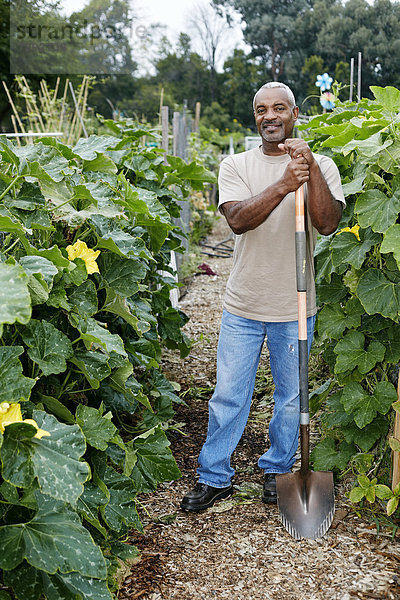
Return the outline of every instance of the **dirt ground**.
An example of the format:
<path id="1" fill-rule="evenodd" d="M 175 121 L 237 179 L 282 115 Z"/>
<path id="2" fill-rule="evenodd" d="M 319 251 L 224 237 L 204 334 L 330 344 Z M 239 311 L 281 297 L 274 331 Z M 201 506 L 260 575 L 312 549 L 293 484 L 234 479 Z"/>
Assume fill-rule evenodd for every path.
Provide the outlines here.
<path id="1" fill-rule="evenodd" d="M 252 413 L 242 439 L 233 457 L 235 494 L 233 498 L 215 504 L 211 509 L 193 515 L 178 509 L 182 496 L 196 481 L 195 473 L 198 455 L 205 438 L 207 426 L 207 403 L 215 383 L 216 349 L 224 290 L 232 259 L 203 255 L 202 259 L 216 275 L 203 274 L 193 277 L 179 306 L 190 318 L 185 331 L 196 342 L 190 355 L 182 361 L 174 351 L 166 354 L 161 367 L 171 380 L 178 382 L 187 405 L 177 405 L 176 419 L 181 432 L 175 431 L 170 436 L 172 449 L 183 477 L 177 481 L 161 485 L 156 493 L 141 497 L 140 514 L 145 527 L 145 536 L 133 532 L 131 541 L 141 550 L 141 561 L 132 567 L 120 590 L 120 600 L 297 600 L 400 599 L 400 534 L 393 537 L 391 528 L 380 527 L 378 536 L 376 527 L 356 513 L 345 496 L 346 484 L 340 483 L 336 488 L 336 510 L 333 524 L 323 539 L 295 541 L 281 525 L 277 505 L 265 505 L 261 502 L 262 474 L 257 466 L 257 459 L 266 449 L 268 418 L 272 411 L 271 398 L 261 394 L 253 403 Z M 229 237 L 229 230 L 221 217 L 207 243 L 215 245 Z M 268 371 L 258 381 L 256 387 L 268 389 Z M 261 365 L 267 367 L 267 355 L 263 353 Z"/>

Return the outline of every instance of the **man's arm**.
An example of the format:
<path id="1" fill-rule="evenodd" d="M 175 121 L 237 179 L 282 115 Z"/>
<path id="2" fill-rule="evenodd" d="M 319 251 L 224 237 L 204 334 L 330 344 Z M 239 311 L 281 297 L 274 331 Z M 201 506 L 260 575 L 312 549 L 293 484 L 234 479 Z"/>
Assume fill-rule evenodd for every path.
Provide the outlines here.
<path id="1" fill-rule="evenodd" d="M 334 198 L 322 173 L 308 145 L 304 140 L 298 139 L 287 139 L 284 144 L 279 145 L 283 149 L 290 155 L 293 160 L 297 160 L 302 157 L 306 161 L 309 168 L 309 179 L 307 184 L 308 190 L 307 208 L 313 225 L 321 234 L 328 235 L 336 230 L 342 215 L 343 204 Z"/>
<path id="2" fill-rule="evenodd" d="M 226 202 L 221 205 L 221 210 L 226 218 L 229 225 L 235 234 L 241 234 L 247 231 L 254 229 L 264 222 L 270 214 L 283 199 L 287 194 L 294 191 L 304 183 L 309 180 L 309 165 L 303 157 L 300 157 L 291 161 L 288 165 L 282 178 L 258 194 L 243 201 L 238 201 Z"/>

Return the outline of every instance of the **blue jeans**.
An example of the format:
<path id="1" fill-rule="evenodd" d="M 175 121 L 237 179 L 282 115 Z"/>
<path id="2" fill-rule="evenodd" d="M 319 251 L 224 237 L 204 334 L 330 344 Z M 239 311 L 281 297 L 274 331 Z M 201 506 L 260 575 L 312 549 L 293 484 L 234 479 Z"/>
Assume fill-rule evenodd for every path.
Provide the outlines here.
<path id="1" fill-rule="evenodd" d="M 217 356 L 217 384 L 213 395 L 209 402 L 209 420 L 207 438 L 199 456 L 198 481 L 219 488 L 229 486 L 234 473 L 230 463 L 231 456 L 242 436 L 249 414 L 257 370 L 264 340 L 266 336 L 270 359 L 271 370 L 275 386 L 274 397 L 274 411 L 269 426 L 270 448 L 259 458 L 258 465 L 266 473 L 285 473 L 291 470 L 298 445 L 299 413 L 298 321 L 284 322 L 265 322 L 248 319 L 234 315 L 224 310 L 222 317 Z M 315 317 L 309 317 L 307 321 L 308 337 L 308 348 L 310 352 L 315 320 Z"/>

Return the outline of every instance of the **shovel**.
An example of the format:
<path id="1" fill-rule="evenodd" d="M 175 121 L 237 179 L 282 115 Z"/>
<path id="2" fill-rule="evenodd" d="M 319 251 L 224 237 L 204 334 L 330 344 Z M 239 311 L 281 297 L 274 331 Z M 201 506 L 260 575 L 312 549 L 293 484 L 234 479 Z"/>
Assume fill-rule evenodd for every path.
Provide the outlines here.
<path id="1" fill-rule="evenodd" d="M 295 193 L 296 219 L 296 273 L 298 298 L 299 358 L 300 420 L 301 466 L 299 472 L 276 475 L 278 506 L 282 522 L 288 532 L 296 539 L 306 538 L 313 539 L 322 537 L 328 530 L 332 522 L 334 514 L 334 485 L 332 472 L 312 472 L 309 467 L 309 409 L 308 386 L 308 355 L 307 332 L 306 293 L 306 239 L 304 209 L 304 190 L 302 185 Z"/>

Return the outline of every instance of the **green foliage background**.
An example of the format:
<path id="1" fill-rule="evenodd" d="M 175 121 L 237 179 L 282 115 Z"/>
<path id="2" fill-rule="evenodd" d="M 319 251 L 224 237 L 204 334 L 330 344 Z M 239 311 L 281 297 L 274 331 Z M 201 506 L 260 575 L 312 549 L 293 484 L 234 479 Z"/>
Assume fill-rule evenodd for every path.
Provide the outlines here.
<path id="1" fill-rule="evenodd" d="M 320 310 L 317 323 L 318 340 L 323 346 L 325 359 L 331 371 L 331 378 L 313 399 L 313 408 L 325 407 L 321 419 L 326 435 L 313 452 L 314 468 L 343 471 L 349 467 L 363 476 L 363 494 L 355 493 L 352 499 L 365 497 L 374 475 L 386 484 L 390 482 L 390 454 L 396 443 L 389 434 L 397 405 L 396 385 L 400 358 L 400 148 L 400 91 L 393 87 L 371 87 L 375 100 L 362 99 L 359 103 L 339 103 L 333 112 L 313 118 L 307 126 L 313 150 L 333 157 L 340 170 L 347 203 L 339 229 L 348 229 L 319 239 L 316 250 L 317 291 Z M 394 513 L 399 502 L 400 486 L 393 492 L 386 485 L 376 488 L 382 498 L 391 499 L 388 512 Z M 374 491 L 367 499 L 376 499 Z M 376 487 L 377 479 L 373 479 L 372 489 Z M 359 225 L 358 230 L 348 231 Z"/>
<path id="2" fill-rule="evenodd" d="M 103 134 L 82 139 L 72 148 L 50 137 L 21 147 L 0 136 L 0 402 L 20 403 L 24 418 L 33 418 L 50 436 L 37 439 L 35 426 L 25 422 L 8 425 L 0 437 L 0 564 L 4 583 L 19 600 L 58 599 L 107 600 L 115 596 L 114 575 L 119 561 L 137 556 L 137 550 L 125 542 L 128 529 L 143 530 L 136 508 L 136 494 L 154 491 L 159 483 L 181 476 L 169 448 L 166 432 L 172 424 L 174 402 L 180 402 L 174 387 L 159 370 L 162 346 L 179 349 L 183 357 L 189 352 L 190 342 L 180 330 L 187 317 L 170 305 L 170 290 L 176 285 L 169 265 L 171 250 L 181 251 L 182 234 L 173 222 L 180 214 L 178 200 L 187 198 L 190 190 L 202 190 L 204 181 L 214 182 L 214 176 L 199 165 L 170 156 L 166 165 L 162 151 L 142 145 L 141 138 L 156 140 L 158 134 L 131 121 L 103 121 Z M 89 276 L 83 259 L 68 260 L 66 247 L 83 239 L 89 248 L 101 250 L 97 262 L 100 271 Z"/>

